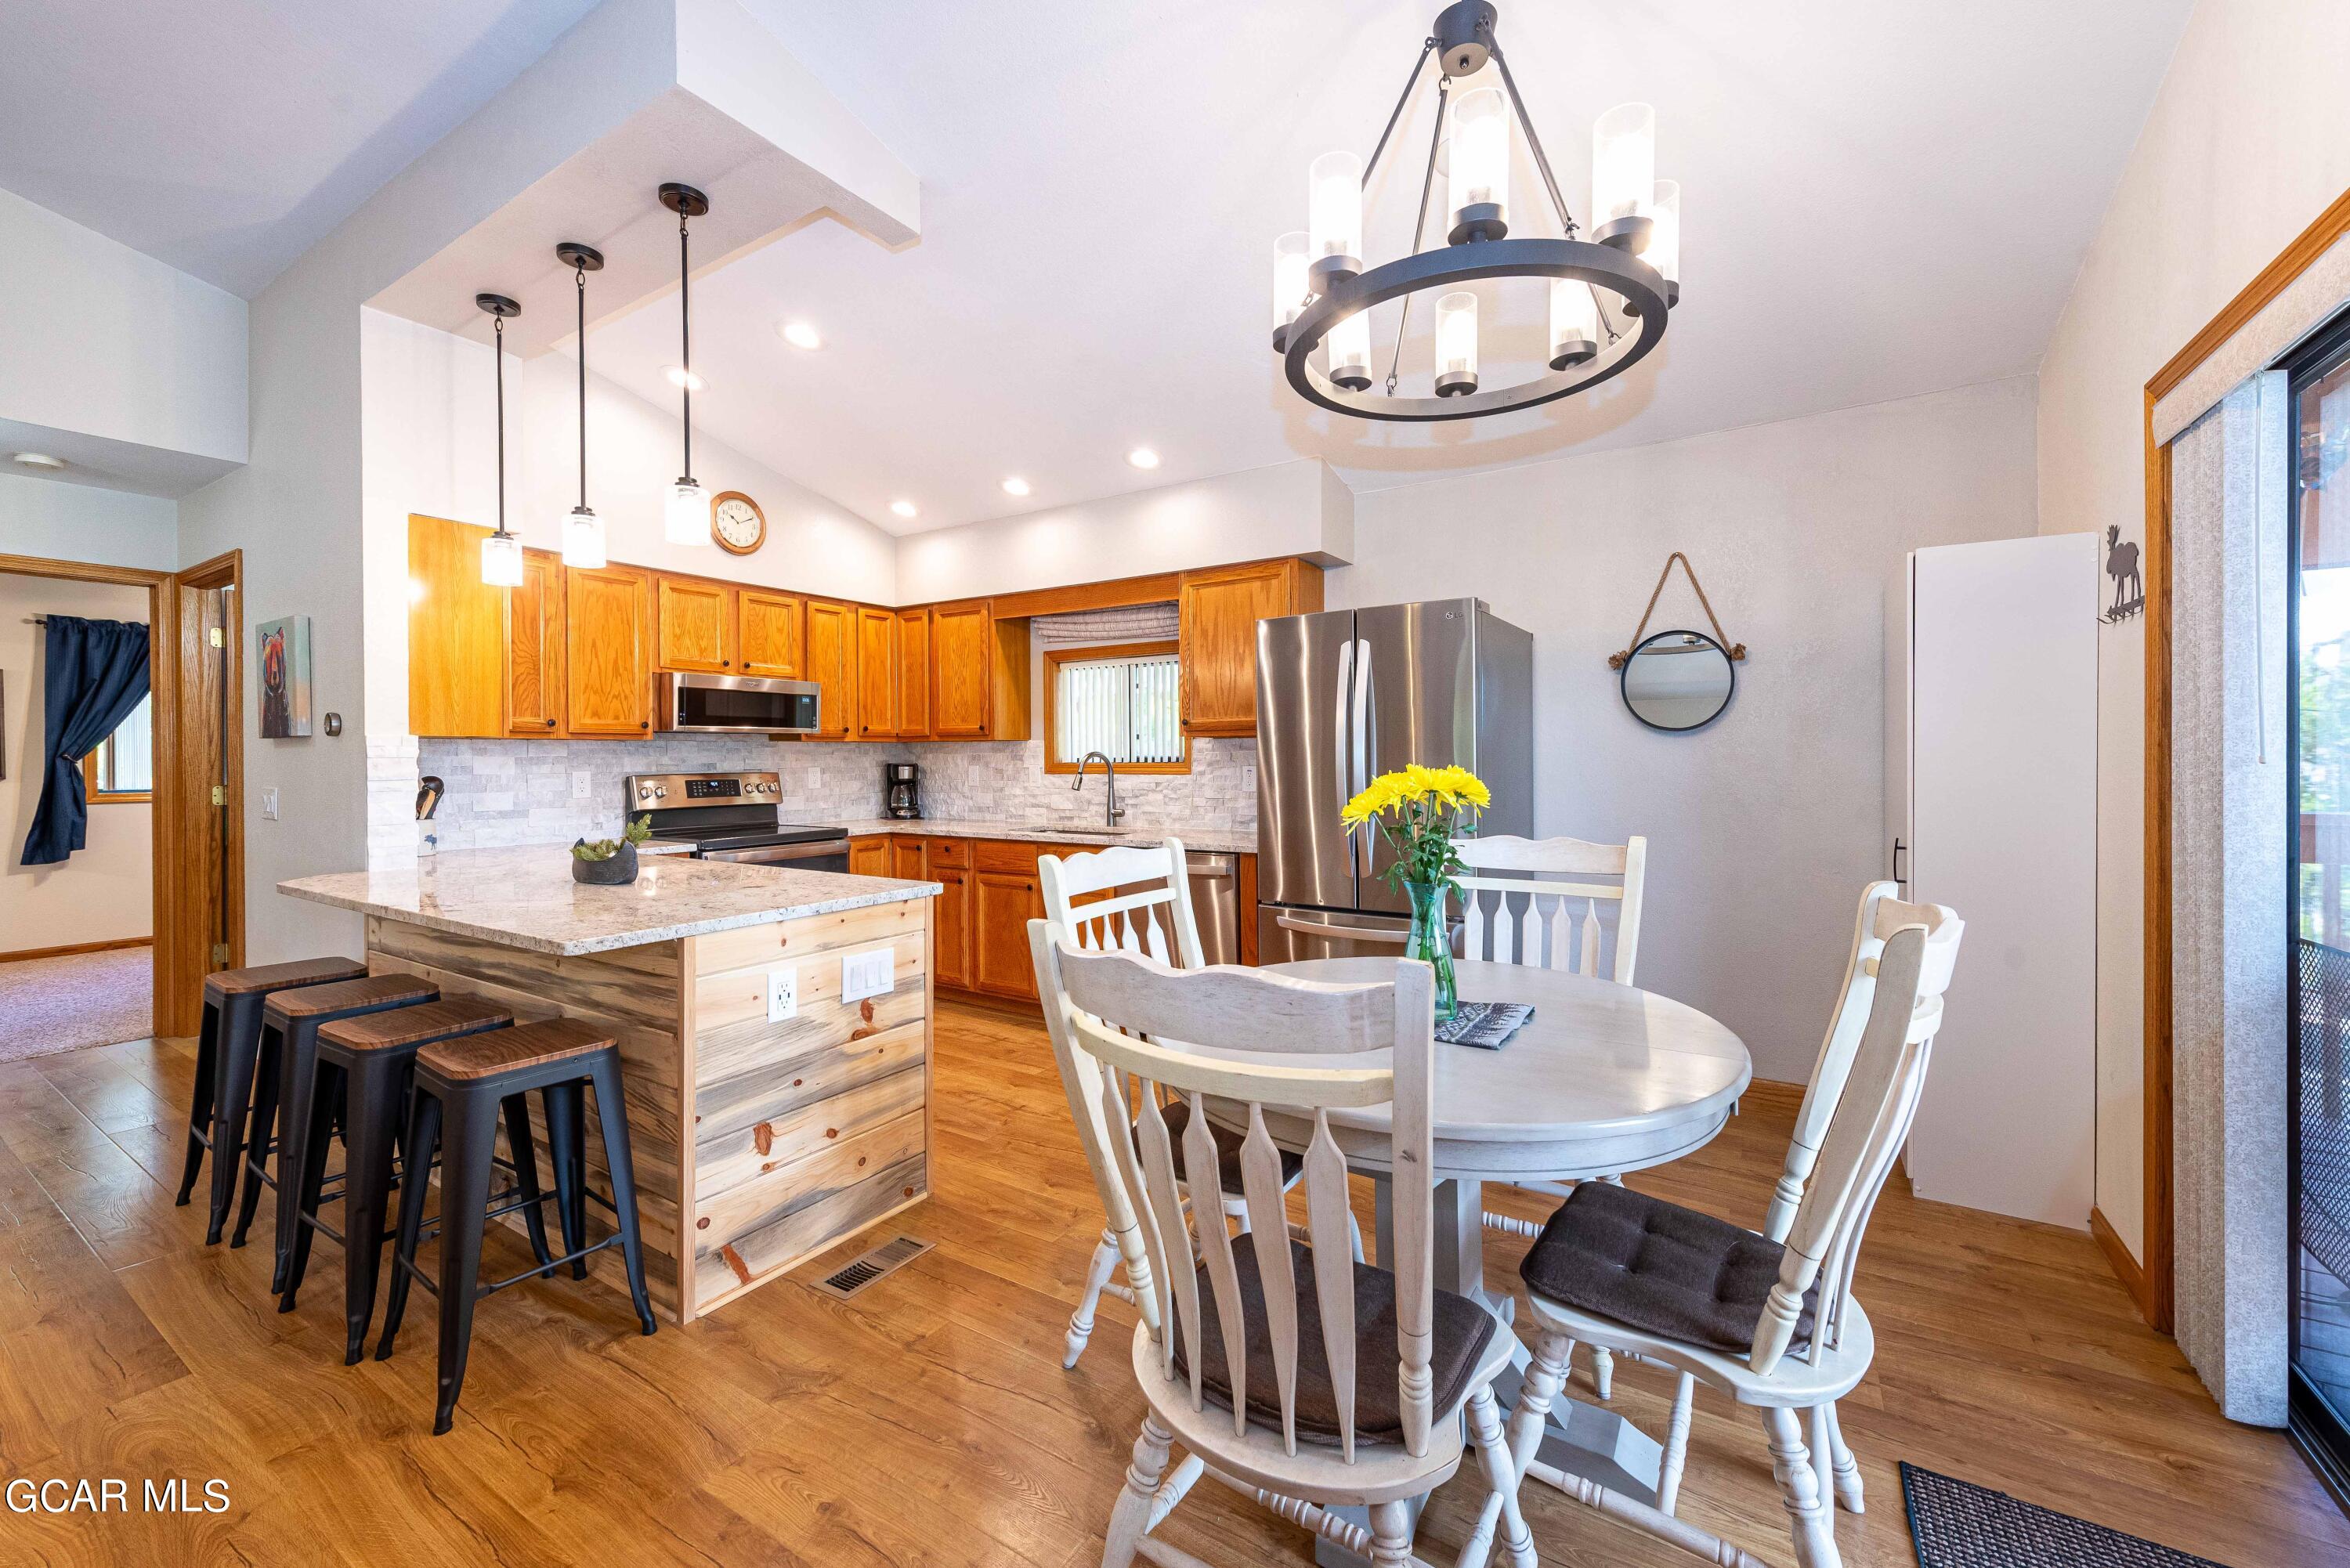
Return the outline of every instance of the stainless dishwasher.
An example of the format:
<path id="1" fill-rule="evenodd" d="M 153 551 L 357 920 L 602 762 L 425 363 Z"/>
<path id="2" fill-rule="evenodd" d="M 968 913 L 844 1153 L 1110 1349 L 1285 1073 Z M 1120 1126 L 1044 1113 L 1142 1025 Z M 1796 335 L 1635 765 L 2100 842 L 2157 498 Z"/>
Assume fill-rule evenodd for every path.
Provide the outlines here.
<path id="1" fill-rule="evenodd" d="M 1237 857 L 1228 853 L 1206 853 L 1186 850 L 1189 888 L 1205 962 L 1211 965 L 1240 963 Z"/>

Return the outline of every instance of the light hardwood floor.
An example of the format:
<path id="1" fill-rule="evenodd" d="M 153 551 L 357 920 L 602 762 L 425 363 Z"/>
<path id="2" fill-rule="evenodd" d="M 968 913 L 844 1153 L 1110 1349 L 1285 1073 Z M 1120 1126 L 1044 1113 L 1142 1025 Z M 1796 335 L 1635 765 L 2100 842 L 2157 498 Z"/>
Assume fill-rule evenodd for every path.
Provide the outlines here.
<path id="1" fill-rule="evenodd" d="M 464 1401 L 449 1437 L 430 1437 L 434 1371 L 427 1298 L 393 1362 L 340 1366 L 339 1267 L 328 1243 L 296 1314 L 275 1313 L 265 1249 L 202 1246 L 203 1208 L 170 1204 L 192 1052 L 183 1042 L 138 1042 L 0 1066 L 0 1478 L 127 1478 L 135 1511 L 144 1479 L 224 1480 L 231 1504 L 222 1514 L 0 1515 L 0 1563 L 57 1564 L 1092 1564 L 1142 1408 L 1123 1354 L 1133 1315 L 1114 1301 L 1077 1370 L 1060 1369 L 1063 1329 L 1101 1220 L 1040 1026 L 950 1003 L 939 1026 L 937 1195 L 896 1225 L 938 1248 L 850 1303 L 784 1281 L 689 1327 L 638 1337 L 622 1297 L 597 1284 L 539 1282 L 502 1293 L 481 1307 Z M 2280 1436 L 2224 1422 L 2168 1341 L 2143 1327 L 2087 1235 L 1992 1219 L 1887 1192 L 1857 1285 L 1881 1336 L 1877 1369 L 1843 1410 L 1867 1482 L 1868 1513 L 1836 1518 L 1845 1561 L 1860 1568 L 1912 1565 L 1895 1461 L 1903 1458 L 2245 1568 L 2345 1562 L 2350 1529 Z M 1757 1429 L 1701 1394 L 1682 1510 L 1776 1563 L 1792 1555 Z M 1749 1222 L 1760 1219 L 1793 1108 L 1753 1102 L 1709 1150 L 1633 1184 Z M 1218 1563 L 1307 1562 L 1305 1535 L 1203 1483 L 1160 1533 Z M 1545 1563 L 1666 1568 L 1692 1561 L 1534 1487 L 1527 1501 Z M 1449 1561 L 1476 1496 L 1466 1478 L 1442 1493 L 1422 1526 L 1422 1554 Z M 1669 1392 L 1658 1372 L 1618 1362 L 1618 1403 L 1659 1426 Z M 1507 1289 L 1522 1243 L 1489 1234 L 1491 1282 Z M 525 1262 L 518 1240 L 494 1237 L 484 1269 Z M 1495 1193 L 1495 1204 L 1538 1215 L 1540 1201 Z"/>

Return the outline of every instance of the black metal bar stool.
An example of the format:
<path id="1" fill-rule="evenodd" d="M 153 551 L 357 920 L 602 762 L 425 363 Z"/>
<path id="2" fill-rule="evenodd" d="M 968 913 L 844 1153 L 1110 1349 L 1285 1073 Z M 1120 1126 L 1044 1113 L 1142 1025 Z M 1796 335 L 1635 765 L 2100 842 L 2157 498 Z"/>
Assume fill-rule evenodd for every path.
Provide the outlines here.
<path id="1" fill-rule="evenodd" d="M 281 1311 L 291 1310 L 305 1275 L 314 1233 L 323 1232 L 340 1242 L 345 1256 L 346 1366 L 359 1362 L 374 1307 L 383 1241 L 389 1239 L 389 1195 L 394 1185 L 394 1147 L 404 1141 L 415 1055 L 425 1045 L 512 1024 L 512 1010 L 476 997 L 458 996 L 327 1023 L 317 1031 L 316 1076 L 307 1124 L 287 1116 L 287 1139 L 305 1138 L 300 1190 L 279 1199 L 293 1210 L 296 1229 L 281 1293 Z M 543 1262 L 549 1257 L 536 1206 L 536 1165 L 527 1121 L 518 1101 L 510 1103 L 508 1125 L 523 1189 L 534 1205 L 527 1214 L 535 1250 Z M 337 1123 L 344 1129 L 345 1155 L 341 1227 L 332 1228 L 317 1218 L 328 1142 Z M 423 1183 L 431 1168 L 429 1150 L 421 1158 L 402 1160 L 397 1181 Z"/>
<path id="2" fill-rule="evenodd" d="M 272 1291 L 281 1291 L 294 1232 L 295 1196 L 302 1193 L 302 1165 L 307 1147 L 299 1130 L 307 1128 L 316 1072 L 317 1031 L 324 1025 L 343 1019 L 433 1002 L 440 997 L 438 985 L 410 973 L 369 974 L 331 984 L 272 994 L 265 1007 L 253 1110 L 253 1128 L 245 1147 L 244 1191 L 231 1245 L 243 1246 L 264 1184 L 277 1189 Z M 266 1162 L 273 1152 L 277 1156 L 274 1177 Z"/>
<path id="3" fill-rule="evenodd" d="M 635 1190 L 617 1045 L 611 1033 L 575 1019 L 560 1018 L 426 1045 L 417 1054 L 406 1149 L 407 1162 L 421 1172 L 440 1147 L 442 1188 L 440 1272 L 437 1285 L 414 1262 L 423 1230 L 423 1180 L 403 1184 L 397 1249 L 378 1359 L 390 1357 L 403 1313 L 411 1278 L 421 1280 L 438 1297 L 439 1363 L 435 1435 L 449 1431 L 464 1376 L 473 1311 L 477 1299 L 619 1242 L 635 1309 L 645 1335 L 656 1330 L 644 1282 Z M 577 1149 L 584 1136 L 581 1085 L 593 1085 L 602 1131 L 617 1234 L 591 1245 L 576 1245 L 567 1224 L 567 1252 L 515 1275 L 483 1287 L 477 1281 L 485 1221 L 490 1216 L 489 1184 L 501 1108 L 538 1089 L 549 1124 L 549 1144 Z M 567 1199 L 587 1186 L 558 1153 L 556 1175 Z"/>
<path id="4" fill-rule="evenodd" d="M 343 981 L 366 973 L 365 963 L 338 956 L 217 971 L 205 977 L 182 1180 L 174 1202 L 187 1205 L 207 1148 L 215 1151 L 206 1243 L 218 1242 L 235 1191 L 235 1180 L 251 1104 L 266 998 L 276 992 Z"/>

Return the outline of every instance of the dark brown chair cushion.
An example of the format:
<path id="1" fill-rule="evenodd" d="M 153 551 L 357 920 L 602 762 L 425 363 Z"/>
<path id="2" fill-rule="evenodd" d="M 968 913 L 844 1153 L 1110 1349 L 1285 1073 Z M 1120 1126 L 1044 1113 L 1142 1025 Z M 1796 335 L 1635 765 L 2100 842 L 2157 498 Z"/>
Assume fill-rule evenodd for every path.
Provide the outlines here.
<path id="1" fill-rule="evenodd" d="M 1385 1270 L 1359 1262 L 1353 1263 L 1357 1381 L 1355 1427 L 1358 1441 L 1401 1442 L 1395 1277 Z M 1325 1348 L 1310 1248 L 1290 1242 L 1297 1303 L 1299 1345 L 1295 1421 L 1299 1440 L 1336 1447 L 1343 1439 Z M 1501 1325 L 1490 1313 L 1464 1297 L 1440 1289 L 1434 1293 L 1432 1362 L 1432 1407 L 1440 1419 L 1470 1394 L 1469 1382 Z M 1274 1431 L 1282 1429 L 1280 1397 L 1255 1248 L 1246 1238 L 1234 1238 L 1235 1271 L 1243 1308 L 1246 1351 L 1245 1379 L 1248 1415 Z M 1202 1388 L 1208 1399 L 1228 1410 L 1231 1407 L 1230 1381 L 1211 1280 L 1203 1263 L 1196 1275 L 1201 1303 Z M 1187 1379 L 1190 1373 L 1180 1332 L 1177 1332 L 1176 1366 Z"/>
<path id="2" fill-rule="evenodd" d="M 1218 1150 L 1222 1191 L 1236 1197 L 1244 1196 L 1244 1182 L 1240 1158 L 1245 1134 L 1211 1120 L 1210 1128 Z M 1188 1101 L 1178 1100 L 1162 1107 L 1162 1116 L 1174 1148 L 1179 1174 L 1183 1168 L 1182 1139 L 1190 1124 L 1191 1107 Z M 1295 1180 L 1302 1168 L 1302 1157 L 1282 1150 L 1280 1158 L 1284 1187 Z"/>
<path id="3" fill-rule="evenodd" d="M 1786 1250 L 1782 1245 L 1725 1221 L 1607 1182 L 1589 1181 L 1579 1185 L 1555 1213 L 1520 1265 L 1523 1279 L 1538 1294 L 1670 1338 L 1731 1352 L 1749 1350 Z M 1796 1345 L 1808 1344 L 1818 1291 L 1815 1280 L 1797 1324 Z"/>

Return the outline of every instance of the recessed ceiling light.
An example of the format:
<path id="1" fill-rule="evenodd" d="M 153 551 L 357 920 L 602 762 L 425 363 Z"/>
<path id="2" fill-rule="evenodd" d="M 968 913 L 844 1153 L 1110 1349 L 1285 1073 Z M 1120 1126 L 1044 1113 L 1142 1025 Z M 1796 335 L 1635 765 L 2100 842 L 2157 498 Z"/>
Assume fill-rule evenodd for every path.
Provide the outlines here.
<path id="1" fill-rule="evenodd" d="M 1031 493 L 1031 486 L 1027 481 L 1018 476 L 1010 476 L 1002 481 L 1002 488 L 1005 493 L 1016 497 L 1025 497 Z"/>
<path id="2" fill-rule="evenodd" d="M 806 350 L 816 350 L 823 345 L 821 336 L 813 326 L 804 321 L 794 320 L 784 323 L 779 329 L 781 335 L 787 343 L 795 348 Z"/>
<path id="3" fill-rule="evenodd" d="M 47 470 L 61 470 L 67 466 L 64 461 L 49 454 L 33 452 L 20 452 L 14 454 L 13 461 L 25 466 Z"/>
<path id="4" fill-rule="evenodd" d="M 690 391 L 701 391 L 705 389 L 706 382 L 702 376 L 680 366 L 668 367 L 665 373 L 670 384 Z"/>
<path id="5" fill-rule="evenodd" d="M 911 519 L 918 515 L 918 507 L 910 501 L 901 499 L 891 502 L 889 509 L 896 515 L 901 518 Z"/>
<path id="6" fill-rule="evenodd" d="M 1159 455 L 1153 450 L 1147 447 L 1136 447 L 1128 453 L 1127 460 L 1130 465 L 1142 470 L 1154 470 L 1159 465 Z"/>

